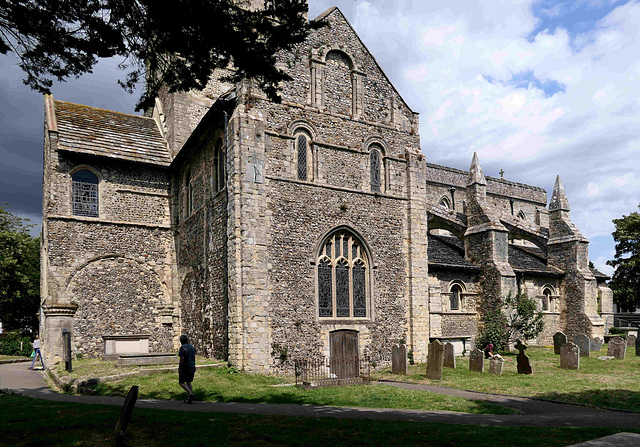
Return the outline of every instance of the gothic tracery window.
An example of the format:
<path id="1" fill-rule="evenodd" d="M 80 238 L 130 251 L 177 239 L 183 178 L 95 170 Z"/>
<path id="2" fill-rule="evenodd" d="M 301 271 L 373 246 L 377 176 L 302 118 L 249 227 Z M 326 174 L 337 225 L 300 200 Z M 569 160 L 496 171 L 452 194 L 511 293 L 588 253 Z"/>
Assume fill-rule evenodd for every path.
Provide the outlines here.
<path id="1" fill-rule="evenodd" d="M 370 294 L 369 287 L 369 270 L 368 261 L 363 249 L 362 243 L 352 234 L 344 229 L 334 233 L 326 239 L 321 249 L 317 265 L 318 305 L 320 317 L 331 318 L 364 318 L 368 316 L 367 298 Z"/>
<path id="2" fill-rule="evenodd" d="M 86 169 L 82 169 L 72 174 L 72 215 L 91 217 L 99 217 L 99 179 L 94 173 Z"/>

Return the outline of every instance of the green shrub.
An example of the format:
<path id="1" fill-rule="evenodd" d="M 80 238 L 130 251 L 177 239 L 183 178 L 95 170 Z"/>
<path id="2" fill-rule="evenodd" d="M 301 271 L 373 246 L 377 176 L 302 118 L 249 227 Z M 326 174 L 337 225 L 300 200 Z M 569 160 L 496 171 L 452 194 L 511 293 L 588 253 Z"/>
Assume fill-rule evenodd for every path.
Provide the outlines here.
<path id="1" fill-rule="evenodd" d="M 33 349 L 31 340 L 27 337 L 20 336 L 18 332 L 11 332 L 7 339 L 0 340 L 0 355 L 18 356 L 22 356 L 29 357 Z M 21 347 L 21 341 L 22 343 L 22 350 Z"/>
<path id="2" fill-rule="evenodd" d="M 609 334 L 614 335 L 623 334 L 627 335 L 627 331 L 621 328 L 615 327 L 611 327 L 609 330 Z"/>

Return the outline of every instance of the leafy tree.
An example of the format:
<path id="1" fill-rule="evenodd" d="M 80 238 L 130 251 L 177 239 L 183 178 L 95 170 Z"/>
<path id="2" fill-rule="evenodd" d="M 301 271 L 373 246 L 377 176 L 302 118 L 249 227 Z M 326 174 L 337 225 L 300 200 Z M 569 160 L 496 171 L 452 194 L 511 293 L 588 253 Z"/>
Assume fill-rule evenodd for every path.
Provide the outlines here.
<path id="1" fill-rule="evenodd" d="M 40 303 L 39 283 L 40 271 L 40 240 L 29 235 L 28 231 L 31 226 L 26 219 L 22 219 L 8 212 L 0 206 L 0 317 L 5 330 L 13 330 L 26 329 L 37 330 L 38 324 L 37 314 Z"/>
<path id="2" fill-rule="evenodd" d="M 483 326 L 476 340 L 477 347 L 482 349 L 491 342 L 499 350 L 504 349 L 509 344 L 515 342 L 518 338 L 531 339 L 539 335 L 544 329 L 544 324 L 542 312 L 538 311 L 536 300 L 530 299 L 525 293 L 509 294 L 505 299 L 501 300 L 492 295 L 485 299 L 486 309 L 482 317 Z"/>
<path id="3" fill-rule="evenodd" d="M 614 267 L 615 271 L 608 286 L 613 290 L 614 301 L 626 312 L 631 312 L 640 306 L 640 213 L 634 212 L 627 216 L 623 215 L 622 218 L 613 220 L 616 229 L 612 234 L 616 243 L 614 259 L 607 261 L 607 264 Z"/>
<path id="4" fill-rule="evenodd" d="M 311 27 L 320 25 L 306 21 L 307 4 L 306 0 L 264 0 L 264 8 L 244 8 L 238 5 L 250 0 L 176 0 L 170 3 L 151 0 L 0 0 L 0 54 L 16 53 L 20 59 L 20 66 L 26 74 L 25 83 L 38 92 L 49 93 L 54 80 L 62 81 L 91 71 L 99 58 L 122 56 L 121 68 L 129 71 L 120 83 L 129 93 L 142 80 L 146 81 L 145 89 L 137 105 L 137 110 L 150 108 L 162 85 L 168 85 L 171 91 L 184 91 L 204 88 L 215 68 L 226 69 L 232 63 L 236 70 L 229 73 L 227 80 L 234 82 L 251 77 L 273 99 L 278 99 L 278 83 L 291 78 L 275 65 L 277 51 L 292 48 L 305 39 Z"/>

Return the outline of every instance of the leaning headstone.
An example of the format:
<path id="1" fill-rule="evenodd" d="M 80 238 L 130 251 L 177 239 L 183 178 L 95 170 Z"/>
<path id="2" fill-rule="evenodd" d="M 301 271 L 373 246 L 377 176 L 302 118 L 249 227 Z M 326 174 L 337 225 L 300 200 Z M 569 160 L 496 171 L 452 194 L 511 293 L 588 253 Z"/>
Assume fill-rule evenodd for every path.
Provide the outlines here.
<path id="1" fill-rule="evenodd" d="M 635 350 L 636 356 L 640 356 L 640 337 L 637 337 L 636 339 L 635 346 Z"/>
<path id="2" fill-rule="evenodd" d="M 489 374 L 496 375 L 502 375 L 504 362 L 503 359 L 495 358 L 491 358 L 490 362 L 489 363 Z"/>
<path id="3" fill-rule="evenodd" d="M 137 386 L 132 386 L 127 395 L 115 428 L 115 446 L 125 446 L 125 433 L 132 416 L 132 412 L 137 400 L 139 390 Z"/>
<path id="4" fill-rule="evenodd" d="M 627 345 L 626 340 L 620 337 L 615 337 L 609 340 L 608 347 L 607 356 L 612 356 L 617 359 L 624 359 L 626 354 L 626 349 Z"/>
<path id="5" fill-rule="evenodd" d="M 565 345 L 567 342 L 567 336 L 562 332 L 557 332 L 553 335 L 554 347 L 554 354 L 559 355 L 560 355 L 560 351 L 561 347 Z"/>
<path id="6" fill-rule="evenodd" d="M 469 370 L 482 373 L 484 372 L 484 352 L 478 349 L 473 349 L 470 354 L 469 365 Z"/>
<path id="7" fill-rule="evenodd" d="M 635 335 L 628 335 L 627 338 L 627 346 L 636 348 L 635 347 L 637 339 L 637 336 Z"/>
<path id="8" fill-rule="evenodd" d="M 405 344 L 394 344 L 392 347 L 392 374 L 397 374 L 406 375 L 408 372 L 408 363 L 407 348 Z"/>
<path id="9" fill-rule="evenodd" d="M 591 340 L 586 334 L 580 334 L 575 337 L 574 341 L 575 345 L 579 347 L 580 356 L 590 357 L 590 348 Z"/>
<path id="10" fill-rule="evenodd" d="M 580 349 L 578 345 L 571 342 L 569 342 L 561 348 L 560 361 L 560 367 L 564 369 L 579 369 L 580 357 Z"/>
<path id="11" fill-rule="evenodd" d="M 596 352 L 600 352 L 602 347 L 603 341 L 600 337 L 596 337 L 591 339 L 590 347 L 592 351 Z"/>
<path id="12" fill-rule="evenodd" d="M 515 347 L 519 352 L 517 356 L 517 369 L 519 374 L 532 374 L 532 369 L 529 358 L 525 353 L 527 346 L 518 339 Z"/>
<path id="13" fill-rule="evenodd" d="M 444 345 L 444 361 L 443 366 L 445 367 L 452 368 L 456 369 L 456 365 L 455 352 L 454 347 L 452 343 L 449 342 Z"/>
<path id="14" fill-rule="evenodd" d="M 444 345 L 439 340 L 435 340 L 428 345 L 428 354 L 427 365 L 426 378 L 432 380 L 441 380 L 442 378 L 444 357 Z"/>

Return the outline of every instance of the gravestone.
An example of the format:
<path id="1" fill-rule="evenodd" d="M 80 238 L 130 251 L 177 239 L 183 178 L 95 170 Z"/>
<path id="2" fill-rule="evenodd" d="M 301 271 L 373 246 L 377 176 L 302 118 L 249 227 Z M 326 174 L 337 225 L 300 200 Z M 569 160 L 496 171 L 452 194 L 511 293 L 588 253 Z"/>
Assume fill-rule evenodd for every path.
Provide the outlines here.
<path id="1" fill-rule="evenodd" d="M 443 371 L 444 351 L 444 345 L 439 340 L 435 340 L 428 345 L 428 354 L 427 365 L 426 378 L 432 380 L 441 380 Z"/>
<path id="2" fill-rule="evenodd" d="M 580 356 L 584 356 L 589 357 L 590 355 L 590 349 L 591 341 L 588 336 L 584 334 L 580 334 L 575 337 L 574 342 L 579 348 Z"/>
<path id="3" fill-rule="evenodd" d="M 444 361 L 443 366 L 445 367 L 452 368 L 456 369 L 456 365 L 455 352 L 454 347 L 452 343 L 449 342 L 444 345 Z"/>
<path id="4" fill-rule="evenodd" d="M 627 346 L 636 348 L 635 347 L 637 341 L 637 337 L 634 335 L 628 335 L 627 338 Z"/>
<path id="5" fill-rule="evenodd" d="M 625 358 L 627 345 L 626 340 L 620 337 L 615 337 L 609 340 L 608 347 L 607 356 L 611 356 L 617 359 L 621 360 Z"/>
<path id="6" fill-rule="evenodd" d="M 640 337 L 637 337 L 636 339 L 635 346 L 635 350 L 636 356 L 640 356 Z"/>
<path id="7" fill-rule="evenodd" d="M 560 351 L 561 347 L 565 345 L 567 342 L 567 336 L 562 332 L 556 332 L 553 337 L 554 345 L 554 354 L 559 355 L 560 355 Z"/>
<path id="8" fill-rule="evenodd" d="M 529 358 L 524 352 L 528 347 L 518 339 L 515 347 L 519 352 L 517 356 L 517 369 L 519 374 L 532 374 L 532 368 L 530 364 Z M 554 338 L 555 341 L 555 335 Z"/>
<path id="9" fill-rule="evenodd" d="M 129 391 L 126 397 L 118 420 L 115 429 L 115 446 L 124 446 L 125 444 L 124 439 L 125 433 L 132 416 L 132 412 L 137 400 L 139 390 L 138 386 L 132 386 Z"/>
<path id="10" fill-rule="evenodd" d="M 489 363 L 489 374 L 496 375 L 502 375 L 504 362 L 503 359 L 493 358 L 492 357 Z"/>
<path id="11" fill-rule="evenodd" d="M 571 342 L 569 342 L 561 348 L 560 361 L 560 367 L 564 369 L 579 369 L 580 357 L 580 349 L 578 345 Z"/>
<path id="12" fill-rule="evenodd" d="M 484 352 L 478 349 L 473 349 L 470 354 L 469 365 L 469 370 L 482 373 L 484 372 Z"/>
<path id="13" fill-rule="evenodd" d="M 394 344 L 392 347 L 392 374 L 397 374 L 406 375 L 408 372 L 408 363 L 407 348 L 405 344 Z"/>
<path id="14" fill-rule="evenodd" d="M 602 347 L 603 341 L 600 337 L 596 337 L 591 339 L 591 343 L 590 345 L 591 351 L 598 352 L 600 352 Z"/>

